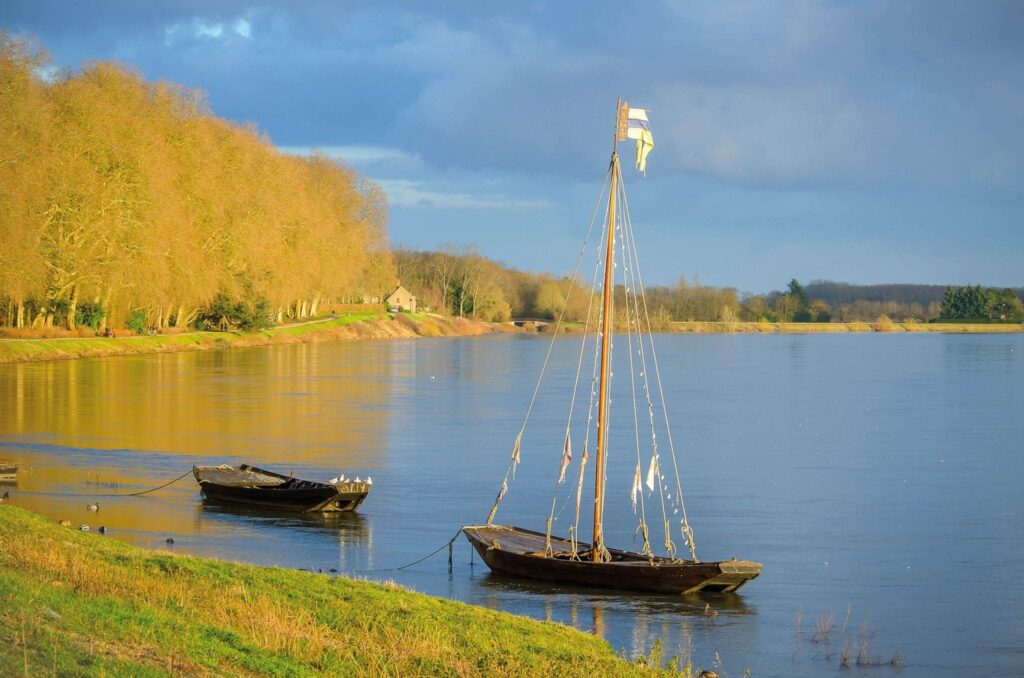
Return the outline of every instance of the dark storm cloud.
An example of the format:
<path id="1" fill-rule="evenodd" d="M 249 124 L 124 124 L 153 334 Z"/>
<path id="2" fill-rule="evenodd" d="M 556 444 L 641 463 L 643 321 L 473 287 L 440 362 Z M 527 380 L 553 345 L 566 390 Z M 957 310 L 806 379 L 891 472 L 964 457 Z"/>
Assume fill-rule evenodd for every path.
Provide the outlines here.
<path id="1" fill-rule="evenodd" d="M 1024 109 L 1024 81 L 1020 45 L 1024 43 L 1024 6 L 1019 3 L 796 3 L 756 2 L 707 4 L 648 3 L 640 10 L 616 2 L 573 7 L 566 3 L 479 3 L 442 6 L 411 2 L 385 2 L 353 7 L 335 3 L 151 2 L 59 3 L 7 2 L 0 17 L 7 27 L 39 34 L 60 58 L 129 58 L 149 76 L 182 79 L 208 89 L 220 114 L 254 119 L 285 144 L 353 143 L 371 137 L 420 154 L 430 163 L 468 168 L 552 169 L 581 174 L 593 165 L 590 156 L 606 152 L 593 143 L 607 126 L 613 93 L 629 93 L 635 103 L 652 108 L 661 168 L 759 184 L 886 181 L 956 183 L 1011 188 L 1020 182 L 1024 135 L 1014 134 Z M 231 30 L 242 21 L 247 36 Z"/>
<path id="2" fill-rule="evenodd" d="M 1014 268 L 1005 243 L 1018 244 L 1024 165 L 1024 2 L 755 2 L 704 3 L 412 2 L 57 2 L 9 0 L 0 6 L 0 27 L 38 36 L 61 66 L 77 67 L 85 59 L 114 59 L 132 64 L 150 79 L 169 79 L 206 90 L 217 115 L 257 122 L 279 145 L 301 149 L 325 145 L 386 183 L 392 198 L 396 236 L 426 246 L 449 240 L 445 228 L 473 230 L 437 208 L 534 210 L 538 230 L 564 218 L 552 207 L 601 174 L 610 146 L 609 130 L 616 94 L 649 109 L 657 146 L 651 157 L 652 180 L 645 183 L 661 236 L 669 242 L 713 229 L 723 250 L 699 262 L 666 259 L 663 277 L 674 278 L 673 265 L 693 271 L 711 261 L 728 283 L 736 253 L 778 252 L 779 269 L 798 273 L 800 247 L 824 259 L 854 233 L 864 240 L 848 251 L 849 271 L 861 266 L 871 278 L 896 279 L 902 272 L 871 250 L 939 237 L 970 253 L 974 281 L 995 272 L 1009 283 Z M 915 278 L 940 281 L 947 266 L 934 246 Z M 503 241 L 500 249 L 519 264 L 539 255 Z M 478 235 L 485 252 L 496 235 Z M 752 279 L 731 281 L 754 287 L 770 284 Z"/>

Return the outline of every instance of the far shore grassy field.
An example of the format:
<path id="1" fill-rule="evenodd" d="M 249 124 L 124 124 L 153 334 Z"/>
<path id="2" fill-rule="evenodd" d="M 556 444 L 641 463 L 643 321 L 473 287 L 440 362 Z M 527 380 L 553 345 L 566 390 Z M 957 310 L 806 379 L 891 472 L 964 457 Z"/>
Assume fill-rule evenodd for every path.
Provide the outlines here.
<path id="1" fill-rule="evenodd" d="M 100 534 L 58 525 L 34 513 L 4 503 L 0 511 L 0 676 L 98 675 L 111 676 L 213 675 L 280 676 L 350 675 L 399 676 L 449 675 L 454 676 L 621 676 L 665 674 L 619 657 L 605 640 L 567 627 L 412 592 L 399 586 L 275 568 L 259 567 L 140 549 Z"/>
<path id="2" fill-rule="evenodd" d="M 0 338 L 0 363 L 54 360 L 151 353 L 212 350 L 290 343 L 364 339 L 463 336 L 522 331 L 507 323 L 494 323 L 468 319 L 444 317 L 430 314 L 390 313 L 361 311 L 248 333 L 234 332 L 196 332 L 118 337 Z M 790 334 L 887 332 L 892 333 L 1023 333 L 1024 323 L 928 323 L 883 321 L 874 322 L 820 323 L 771 322 L 670 322 L 662 331 L 681 333 L 725 334 L 734 333 Z M 579 332 L 583 326 L 578 323 L 562 323 L 567 332 Z M 524 331 L 550 331 L 551 325 L 541 325 Z"/>
<path id="3" fill-rule="evenodd" d="M 289 343 L 380 338 L 471 336 L 512 330 L 507 326 L 468 319 L 448 318 L 426 314 L 388 313 L 373 311 L 359 311 L 250 333 L 232 332 L 195 332 L 119 337 L 0 338 L 0 363 L 54 360 L 150 353 L 210 350 Z"/>
<path id="4" fill-rule="evenodd" d="M 828 323 L 800 322 L 671 322 L 668 331 L 684 333 L 755 333 L 778 334 L 847 333 L 882 332 L 929 333 L 1024 333 L 1024 324 L 1016 323 L 944 323 L 894 322 L 883 319 L 875 322 L 832 322 Z"/>

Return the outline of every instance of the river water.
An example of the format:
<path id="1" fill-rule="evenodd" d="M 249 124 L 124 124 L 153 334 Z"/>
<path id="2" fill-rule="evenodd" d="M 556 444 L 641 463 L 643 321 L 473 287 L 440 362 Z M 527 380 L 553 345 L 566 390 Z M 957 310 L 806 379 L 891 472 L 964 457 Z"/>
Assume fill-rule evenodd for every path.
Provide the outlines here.
<path id="1" fill-rule="evenodd" d="M 525 336 L 306 344 L 223 351 L 0 365 L 0 458 L 23 463 L 11 501 L 53 518 L 108 527 L 108 536 L 142 546 L 247 562 L 389 579 L 422 592 L 565 624 L 599 634 L 630 657 L 650 652 L 653 643 L 724 676 L 817 676 L 839 672 L 844 646 L 882 665 L 852 670 L 878 676 L 1024 675 L 1024 335 L 660 335 L 656 337 L 689 516 L 700 556 L 707 561 L 735 557 L 764 562 L 764 574 L 737 594 L 690 597 L 640 595 L 537 585 L 491 574 L 460 537 L 450 575 L 445 551 L 409 569 L 388 572 L 445 544 L 462 524 L 482 522 L 493 501 L 549 343 L 545 337 Z M 359 513 L 328 518 L 257 513 L 204 504 L 191 477 L 141 498 L 100 496 L 155 487 L 201 463 L 251 463 L 311 478 L 372 475 L 375 487 Z M 579 338 L 557 339 L 548 373 L 522 446 L 522 462 L 497 520 L 543 531 L 552 498 Z M 627 450 L 609 461 L 607 533 L 608 545 L 633 548 L 631 413 L 613 421 L 615 444 Z M 814 636 L 820 617 L 834 618 L 828 637 Z M 554 531 L 564 534 L 569 503 Z M 899 652 L 903 667 L 884 665 Z M 98 499 L 98 514 L 83 508 Z"/>

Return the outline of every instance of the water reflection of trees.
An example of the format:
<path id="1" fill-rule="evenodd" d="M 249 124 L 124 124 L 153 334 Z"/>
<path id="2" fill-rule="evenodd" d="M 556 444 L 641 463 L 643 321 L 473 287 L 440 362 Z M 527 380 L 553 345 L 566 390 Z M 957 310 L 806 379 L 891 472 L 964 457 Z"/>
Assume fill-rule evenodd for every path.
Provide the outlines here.
<path id="1" fill-rule="evenodd" d="M 380 371 L 388 369 L 387 342 L 368 342 L 361 344 L 302 344 L 255 349 L 0 365 L 0 402 L 4 403 L 4 416 L 0 418 L 0 435 L 19 438 L 44 437 L 54 445 L 169 452 L 212 460 L 233 455 L 248 455 L 262 463 L 294 463 L 344 469 L 385 449 L 381 438 L 388 416 L 389 380 L 378 378 Z"/>

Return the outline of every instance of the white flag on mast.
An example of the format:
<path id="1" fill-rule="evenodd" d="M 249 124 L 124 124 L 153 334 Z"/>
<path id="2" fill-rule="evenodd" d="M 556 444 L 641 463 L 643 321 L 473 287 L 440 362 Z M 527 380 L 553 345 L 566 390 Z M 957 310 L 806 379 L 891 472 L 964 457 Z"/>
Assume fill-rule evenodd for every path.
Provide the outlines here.
<path id="1" fill-rule="evenodd" d="M 636 140 L 636 166 L 638 170 L 645 173 L 647 156 L 654 147 L 653 137 L 651 133 L 646 109 L 634 108 L 628 108 L 626 138 Z"/>

